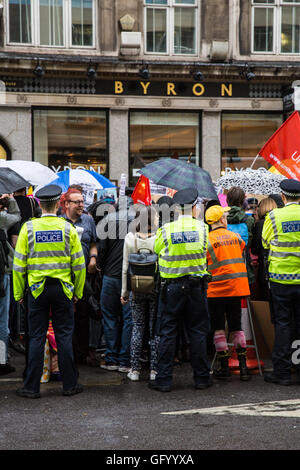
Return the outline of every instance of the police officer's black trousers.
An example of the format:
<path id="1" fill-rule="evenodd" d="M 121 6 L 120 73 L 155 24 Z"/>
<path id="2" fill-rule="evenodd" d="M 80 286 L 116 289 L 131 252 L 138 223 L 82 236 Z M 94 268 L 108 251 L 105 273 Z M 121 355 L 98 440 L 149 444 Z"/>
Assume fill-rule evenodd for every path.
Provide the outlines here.
<path id="1" fill-rule="evenodd" d="M 274 282 L 270 282 L 271 293 L 273 312 L 273 319 L 275 331 L 275 336 L 272 354 L 272 360 L 275 376 L 282 378 L 290 378 L 293 355 L 292 344 L 294 339 L 300 340 L 300 285 L 282 284 Z M 300 367 L 297 360 L 294 365 L 300 378 Z M 299 354 L 296 354 L 296 359 L 299 359 Z M 295 332 L 291 326 L 294 326 Z"/>
<path id="2" fill-rule="evenodd" d="M 169 284 L 166 289 L 164 294 L 160 293 L 157 324 L 157 333 L 160 337 L 159 346 L 157 368 L 157 374 L 155 384 L 163 386 L 170 386 L 172 381 L 173 363 L 175 355 L 176 343 L 177 324 L 180 318 L 184 319 L 185 324 L 190 343 L 190 359 L 194 374 L 195 385 L 209 382 L 210 365 L 207 356 L 207 337 L 210 327 L 209 317 L 207 305 L 206 290 L 201 284 L 195 287 L 189 287 L 188 282 L 182 282 Z"/>
<path id="3" fill-rule="evenodd" d="M 77 383 L 77 373 L 74 362 L 73 356 L 72 339 L 74 324 L 73 302 L 68 299 L 64 293 L 59 280 L 58 283 L 46 283 L 44 291 L 35 299 L 30 293 L 28 297 L 28 318 L 29 340 L 28 363 L 24 385 L 24 389 L 34 392 L 39 392 L 40 388 L 40 380 L 42 375 L 44 360 L 44 351 L 46 336 L 49 325 L 49 314 L 51 308 L 51 315 L 54 332 L 58 350 L 58 357 L 59 369 L 62 375 L 63 385 L 63 390 L 67 391 L 73 388 Z"/>

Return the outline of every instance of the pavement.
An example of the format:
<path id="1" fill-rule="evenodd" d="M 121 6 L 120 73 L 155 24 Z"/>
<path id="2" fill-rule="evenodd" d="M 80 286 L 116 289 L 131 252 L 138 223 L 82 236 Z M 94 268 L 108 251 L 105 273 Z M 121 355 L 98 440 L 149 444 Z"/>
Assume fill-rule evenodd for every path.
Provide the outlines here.
<path id="1" fill-rule="evenodd" d="M 123 450 L 133 454 L 139 450 L 146 450 L 153 453 L 168 451 L 176 452 L 218 450 L 300 450 L 300 389 L 299 385 L 289 387 L 266 383 L 260 375 L 254 374 L 249 382 L 241 382 L 238 375 L 233 375 L 229 384 L 214 380 L 214 385 L 205 391 L 195 391 L 190 363 L 174 367 L 173 390 L 169 393 L 162 393 L 148 389 L 148 371 L 143 370 L 140 382 L 131 382 L 123 373 L 106 371 L 97 367 L 79 366 L 80 382 L 86 387 L 83 393 L 70 397 L 62 397 L 62 386 L 60 382 L 41 383 L 41 398 L 34 400 L 21 398 L 15 395 L 15 390 L 22 385 L 22 373 L 24 366 L 24 356 L 14 352 L 10 362 L 16 366 L 16 372 L 0 378 L 0 450 L 67 450 L 72 451 L 85 450 L 106 452 L 106 456 L 115 456 Z M 270 369 L 270 361 L 264 361 L 264 370 Z"/>

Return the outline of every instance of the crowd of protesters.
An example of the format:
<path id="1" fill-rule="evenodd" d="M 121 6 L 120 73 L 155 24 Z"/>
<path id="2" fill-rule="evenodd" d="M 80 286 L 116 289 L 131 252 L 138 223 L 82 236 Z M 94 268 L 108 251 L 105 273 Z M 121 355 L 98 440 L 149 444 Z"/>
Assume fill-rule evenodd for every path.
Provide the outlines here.
<path id="1" fill-rule="evenodd" d="M 83 189 L 78 185 L 73 185 L 61 197 L 57 215 L 67 220 L 76 230 L 80 239 L 85 262 L 86 278 L 82 297 L 74 305 L 73 355 L 76 367 L 83 364 L 126 374 L 131 381 L 139 381 L 143 364 L 148 364 L 149 380 L 154 383 L 157 377 L 157 366 L 160 338 L 159 328 L 157 323 L 161 285 L 159 275 L 154 289 L 149 293 L 132 293 L 128 281 L 129 254 L 141 252 L 157 252 L 157 233 L 169 223 L 182 217 L 170 197 L 162 197 L 150 206 L 136 206 L 130 196 L 130 190 L 117 202 L 107 199 L 85 209 Z M 227 194 L 228 208 L 223 208 L 218 200 L 205 202 L 204 211 L 198 218 L 204 221 L 209 236 L 206 254 L 208 272 L 213 278 L 208 290 L 208 309 L 211 321 L 211 329 L 207 333 L 207 351 L 213 344 L 213 352 L 217 352 L 222 367 L 214 374 L 216 378 L 229 379 L 227 338 L 225 330 L 225 319 L 236 342 L 237 351 L 246 359 L 246 344 L 241 325 L 240 297 L 249 296 L 254 300 L 269 300 L 269 289 L 266 273 L 266 250 L 263 243 L 262 235 L 265 218 L 271 210 L 285 206 L 279 193 L 264 198 L 259 202 L 255 199 L 247 199 L 242 188 L 234 187 Z M 34 197 L 26 197 L 25 190 L 14 195 L 3 195 L 0 199 L 0 228 L 4 230 L 10 252 L 10 261 L 5 269 L 4 284 L 5 295 L 0 298 L 0 339 L 7 345 L 5 363 L 0 364 L 0 376 L 14 371 L 13 358 L 9 359 L 9 343 L 15 348 L 26 348 L 26 342 L 21 342 L 18 327 L 19 306 L 14 299 L 12 285 L 12 256 L 22 225 L 32 218 L 40 216 L 40 206 Z M 173 363 L 189 360 L 191 353 L 184 317 L 179 317 L 177 323 Z M 220 251 L 224 245 L 234 246 L 233 268 L 239 275 L 226 280 L 222 288 L 214 287 L 213 280 L 223 272 L 214 270 L 231 263 L 225 261 L 227 254 Z M 98 224 L 114 224 L 115 230 L 107 232 L 105 237 L 99 236 Z M 241 380 L 249 380 L 249 373 L 244 359 L 240 368 Z M 147 224 L 132 224 L 143 210 L 146 215 Z M 156 385 L 157 390 L 168 391 L 169 387 Z M 196 217 L 195 212 L 190 212 L 191 217 Z M 105 210 L 96 210 L 105 205 Z M 211 382 L 206 382 L 204 386 L 210 386 Z M 227 242 L 218 243 L 221 238 Z"/>

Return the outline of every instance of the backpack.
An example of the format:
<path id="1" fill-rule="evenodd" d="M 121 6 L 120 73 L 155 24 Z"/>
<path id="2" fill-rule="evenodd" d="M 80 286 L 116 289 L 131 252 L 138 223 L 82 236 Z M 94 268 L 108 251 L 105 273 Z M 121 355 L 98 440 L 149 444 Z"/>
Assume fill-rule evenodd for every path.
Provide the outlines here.
<path id="1" fill-rule="evenodd" d="M 6 232 L 2 229 L 0 229 L 0 297 L 4 297 L 6 294 L 6 292 L 4 288 L 4 275 L 7 267 L 9 266 L 8 261 L 8 256 L 9 250 L 7 244 L 7 237 Z"/>
<path id="2" fill-rule="evenodd" d="M 248 217 L 246 216 L 245 216 L 242 221 L 241 223 L 235 224 L 227 224 L 227 229 L 239 235 L 245 243 L 246 244 L 245 249 L 245 258 L 247 269 L 251 266 L 252 266 L 252 262 L 250 252 L 250 250 L 248 246 L 249 235 L 248 226 L 246 222 L 246 221 Z"/>
<path id="3" fill-rule="evenodd" d="M 157 274 L 157 268 L 158 256 L 149 249 L 149 253 L 143 252 L 137 249 L 137 240 L 135 236 L 135 253 L 130 254 L 128 258 L 128 290 L 130 290 L 134 293 L 145 293 L 143 294 L 151 293 L 155 289 Z"/>
<path id="4" fill-rule="evenodd" d="M 246 216 L 241 223 L 236 224 L 232 224 L 228 223 L 227 228 L 228 230 L 233 232 L 239 234 L 241 238 L 242 238 L 246 245 L 247 247 L 248 243 L 249 237 L 248 227 L 245 221 L 246 220 Z"/>

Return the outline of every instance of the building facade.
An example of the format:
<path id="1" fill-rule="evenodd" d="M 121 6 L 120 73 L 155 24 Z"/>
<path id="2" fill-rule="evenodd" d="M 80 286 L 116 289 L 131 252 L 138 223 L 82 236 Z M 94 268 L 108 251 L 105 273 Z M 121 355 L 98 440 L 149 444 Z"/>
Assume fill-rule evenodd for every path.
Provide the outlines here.
<path id="1" fill-rule="evenodd" d="M 245 168 L 251 165 L 261 147 L 281 124 L 293 107 L 287 108 L 293 84 L 298 78 L 300 53 L 300 0 L 0 0 L 0 158 L 36 160 L 58 171 L 78 167 L 93 168 L 119 183 L 121 173 L 127 173 L 130 185 L 136 182 L 139 168 L 156 159 L 166 157 L 188 159 L 208 170 L 213 179 L 217 179 L 225 168 Z M 259 158 L 254 167 L 267 166 L 266 162 Z"/>

